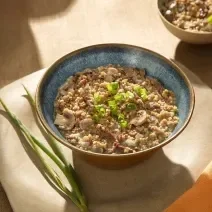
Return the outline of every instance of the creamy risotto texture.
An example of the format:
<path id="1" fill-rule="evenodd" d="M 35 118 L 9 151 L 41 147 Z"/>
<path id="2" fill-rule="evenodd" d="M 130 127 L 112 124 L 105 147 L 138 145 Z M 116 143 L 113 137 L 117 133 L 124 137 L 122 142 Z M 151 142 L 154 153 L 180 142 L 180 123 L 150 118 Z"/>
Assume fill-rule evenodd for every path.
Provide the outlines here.
<path id="1" fill-rule="evenodd" d="M 110 65 L 103 67 L 99 67 L 95 69 L 87 69 L 69 78 L 63 86 L 59 89 L 57 97 L 55 101 L 55 124 L 66 139 L 73 145 L 80 149 L 97 153 L 108 154 L 121 154 L 132 153 L 148 149 L 161 143 L 168 137 L 177 125 L 179 120 L 178 116 L 175 96 L 173 92 L 164 88 L 159 81 L 151 77 L 145 76 L 145 70 L 139 70 L 135 68 Z"/>
<path id="2" fill-rule="evenodd" d="M 197 31 L 208 32 L 212 32 L 212 0 L 165 0 L 161 10 L 166 19 L 173 24 L 178 27 L 188 31 L 199 32 Z"/>

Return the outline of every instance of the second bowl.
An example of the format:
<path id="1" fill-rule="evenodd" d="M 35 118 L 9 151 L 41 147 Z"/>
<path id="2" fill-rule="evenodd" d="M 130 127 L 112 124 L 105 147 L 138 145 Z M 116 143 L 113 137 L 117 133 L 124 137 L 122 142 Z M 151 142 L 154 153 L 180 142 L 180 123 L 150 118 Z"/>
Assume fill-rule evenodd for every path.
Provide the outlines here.
<path id="1" fill-rule="evenodd" d="M 174 25 L 167 20 L 162 13 L 161 10 L 163 3 L 167 0 L 158 0 L 157 2 L 158 12 L 161 19 L 164 25 L 167 29 L 168 31 L 181 40 L 187 43 L 194 44 L 211 44 L 212 42 L 212 32 L 195 32 L 184 30 Z"/>

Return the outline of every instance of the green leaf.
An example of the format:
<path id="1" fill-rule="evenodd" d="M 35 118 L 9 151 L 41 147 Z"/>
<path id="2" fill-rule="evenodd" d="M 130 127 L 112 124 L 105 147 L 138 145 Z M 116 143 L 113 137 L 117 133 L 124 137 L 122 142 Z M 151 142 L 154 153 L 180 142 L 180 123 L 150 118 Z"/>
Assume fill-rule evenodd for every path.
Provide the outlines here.
<path id="1" fill-rule="evenodd" d="M 136 84 L 133 88 L 135 92 L 139 95 L 141 87 L 142 86 L 137 85 Z"/>
<path id="2" fill-rule="evenodd" d="M 106 110 L 103 105 L 95 105 L 94 108 L 94 113 L 92 117 L 92 119 L 93 119 L 95 123 L 99 123 L 100 119 L 104 117 L 105 117 L 106 113 Z"/>
<path id="3" fill-rule="evenodd" d="M 95 105 L 95 110 L 98 116 L 100 117 L 104 117 L 106 113 L 106 110 L 103 105 Z"/>
<path id="4" fill-rule="evenodd" d="M 131 99 L 135 98 L 134 97 L 134 94 L 132 92 L 128 91 L 127 91 L 125 95 L 126 95 L 126 98 Z"/>
<path id="5" fill-rule="evenodd" d="M 210 15 L 207 19 L 208 23 L 211 24 L 212 24 L 212 15 Z"/>
<path id="6" fill-rule="evenodd" d="M 108 101 L 108 104 L 110 108 L 116 108 L 117 106 L 117 104 L 115 100 L 112 100 Z"/>
<path id="7" fill-rule="evenodd" d="M 118 114 L 118 108 L 117 104 L 115 100 L 111 100 L 107 102 L 109 103 L 108 104 L 112 115 L 115 116 Z"/>
<path id="8" fill-rule="evenodd" d="M 124 114 L 120 113 L 118 116 L 118 121 L 124 120 L 125 118 Z"/>
<path id="9" fill-rule="evenodd" d="M 146 100 L 148 98 L 147 91 L 145 88 L 142 88 L 140 91 L 140 95 L 143 100 Z"/>
<path id="10" fill-rule="evenodd" d="M 126 128 L 128 126 L 128 122 L 125 120 L 121 120 L 119 123 L 121 127 L 122 128 Z"/>
<path id="11" fill-rule="evenodd" d="M 94 94 L 94 103 L 97 104 L 101 102 L 102 100 L 102 98 L 98 92 Z"/>
<path id="12" fill-rule="evenodd" d="M 125 118 L 124 114 L 121 114 L 121 112 L 118 116 L 118 120 L 119 124 L 121 127 L 122 128 L 126 128 L 128 125 L 128 123 L 125 119 Z"/>
<path id="13" fill-rule="evenodd" d="M 136 104 L 132 103 L 128 103 L 126 106 L 126 109 L 129 111 L 136 110 L 137 108 Z"/>
<path id="14" fill-rule="evenodd" d="M 137 94 L 139 96 L 144 100 L 146 100 L 148 98 L 147 91 L 146 89 L 141 87 L 142 86 L 137 85 L 135 86 L 134 86 L 133 90 L 134 88 L 134 90 Z"/>
<path id="15" fill-rule="evenodd" d="M 125 93 L 118 93 L 114 96 L 114 100 L 117 102 L 120 102 L 125 100 Z"/>
<path id="16" fill-rule="evenodd" d="M 118 82 L 110 82 L 112 83 L 108 83 L 106 86 L 110 94 L 114 94 L 112 95 L 116 94 L 119 88 L 119 86 Z"/>

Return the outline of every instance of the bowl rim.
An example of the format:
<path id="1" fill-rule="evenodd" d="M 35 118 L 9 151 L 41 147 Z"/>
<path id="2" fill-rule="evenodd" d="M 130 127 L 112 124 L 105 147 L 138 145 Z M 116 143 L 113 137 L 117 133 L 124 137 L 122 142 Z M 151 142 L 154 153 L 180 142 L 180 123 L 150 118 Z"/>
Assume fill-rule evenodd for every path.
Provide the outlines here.
<path id="1" fill-rule="evenodd" d="M 49 133 L 58 141 L 69 148 L 79 153 L 88 155 L 106 157 L 119 157 L 119 158 L 123 157 L 127 157 L 134 156 L 151 152 L 155 150 L 164 146 L 169 143 L 179 135 L 181 134 L 186 127 L 190 121 L 194 110 L 195 102 L 195 95 L 193 87 L 187 76 L 185 74 L 177 65 L 167 58 L 151 50 L 141 47 L 133 45 L 126 44 L 120 43 L 106 43 L 102 44 L 99 44 L 93 45 L 78 49 L 67 54 L 55 61 L 46 71 L 42 77 L 37 87 L 35 96 L 35 100 L 36 112 L 41 123 L 45 130 Z M 88 51 L 94 48 L 104 48 L 107 47 L 112 47 L 131 48 L 141 50 L 150 53 L 155 56 L 163 60 L 176 70 L 178 73 L 183 79 L 187 85 L 189 90 L 191 102 L 190 101 L 190 106 L 188 115 L 184 123 L 178 130 L 175 134 L 161 143 L 153 147 L 140 151 L 134 153 L 122 154 L 107 154 L 95 153 L 90 151 L 82 150 L 69 143 L 64 139 L 61 138 L 50 128 L 43 115 L 41 107 L 41 99 L 40 101 L 41 88 L 46 79 L 55 69 L 55 67 L 65 60 L 83 51 Z"/>
<path id="2" fill-rule="evenodd" d="M 207 35 L 212 35 L 212 32 L 208 32 L 200 31 L 202 32 L 198 31 L 196 32 L 188 31 L 184 30 L 176 26 L 167 20 L 164 16 L 161 11 L 161 9 L 159 5 L 159 2 L 162 0 L 157 0 L 157 10 L 158 8 L 159 15 L 164 22 L 170 26 L 182 32 L 188 33 L 196 35 L 204 35 L 202 36 Z"/>

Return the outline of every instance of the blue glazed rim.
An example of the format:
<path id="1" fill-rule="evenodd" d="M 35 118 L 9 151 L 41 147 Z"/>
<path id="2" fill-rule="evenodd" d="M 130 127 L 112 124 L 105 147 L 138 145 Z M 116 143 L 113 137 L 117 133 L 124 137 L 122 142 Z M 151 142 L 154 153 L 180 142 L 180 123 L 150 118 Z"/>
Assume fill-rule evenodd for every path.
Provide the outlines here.
<path id="1" fill-rule="evenodd" d="M 96 156 L 107 157 L 129 157 L 134 155 L 138 155 L 151 152 L 164 146 L 169 143 L 179 135 L 186 127 L 190 121 L 194 110 L 195 102 L 195 96 L 193 87 L 187 76 L 185 74 L 177 65 L 165 57 L 155 52 L 145 48 L 137 46 L 127 44 L 111 43 L 105 44 L 98 44 L 86 47 L 79 49 L 67 54 L 59 59 L 50 66 L 45 73 L 41 79 L 37 87 L 35 100 L 36 110 L 38 117 L 42 125 L 47 131 L 49 133 L 57 140 L 61 143 L 74 151 L 84 154 Z M 103 154 L 82 150 L 76 147 L 60 137 L 51 129 L 46 121 L 41 108 L 41 93 L 43 85 L 50 74 L 54 71 L 57 66 L 67 59 L 78 54 L 82 52 L 91 50 L 95 48 L 105 48 L 116 47 L 128 49 L 135 49 L 144 51 L 149 53 L 159 58 L 164 61 L 168 64 L 181 76 L 188 88 L 190 96 L 190 103 L 189 112 L 187 117 L 183 125 L 179 128 L 177 132 L 163 142 L 155 146 L 139 152 L 133 153 L 115 155 L 107 154 Z"/>

